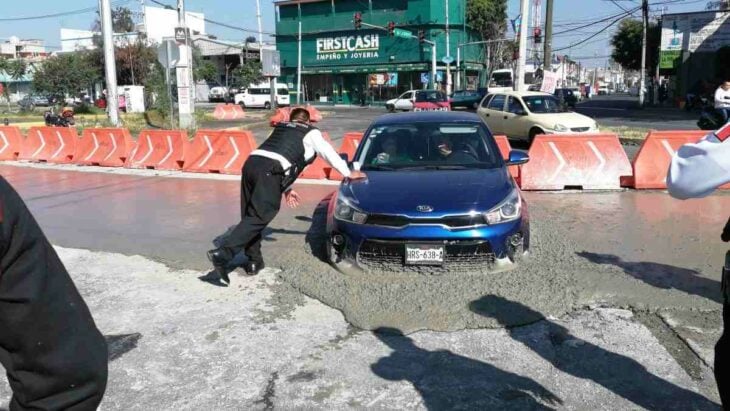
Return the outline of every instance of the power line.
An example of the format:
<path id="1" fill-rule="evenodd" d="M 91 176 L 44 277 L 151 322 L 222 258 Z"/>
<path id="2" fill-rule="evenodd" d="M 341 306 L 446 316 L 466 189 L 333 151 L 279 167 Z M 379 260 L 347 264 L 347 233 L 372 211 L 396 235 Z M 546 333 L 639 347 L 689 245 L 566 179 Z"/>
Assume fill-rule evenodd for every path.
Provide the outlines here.
<path id="1" fill-rule="evenodd" d="M 0 18 L 0 22 L 17 21 L 21 21 L 36 20 L 67 16 L 71 15 L 80 14 L 98 11 L 98 7 L 89 7 L 81 9 L 68 11 L 50 14 L 34 16 L 19 17 L 7 18 Z M 111 4 L 117 6 L 123 4 L 128 3 L 133 0 L 119 0 Z"/>
<path id="2" fill-rule="evenodd" d="M 213 20 L 207 18 L 203 18 L 204 21 L 209 23 L 230 29 L 239 31 L 247 33 L 257 33 L 260 31 L 236 26 L 229 24 Z M 155 0 L 150 0 L 151 2 L 164 7 L 164 8 L 174 10 L 175 8 L 169 5 L 159 1 Z M 262 31 L 261 33 L 271 36 L 275 36 L 277 34 L 270 32 Z M 191 17 L 196 18 L 200 18 L 192 14 Z"/>
<path id="3" fill-rule="evenodd" d="M 592 35 L 578 42 L 572 44 L 568 46 L 556 49 L 553 51 L 560 51 L 572 48 L 582 44 L 594 38 L 600 34 L 604 32 L 617 23 L 623 19 L 623 17 L 619 17 L 611 22 L 606 26 Z"/>

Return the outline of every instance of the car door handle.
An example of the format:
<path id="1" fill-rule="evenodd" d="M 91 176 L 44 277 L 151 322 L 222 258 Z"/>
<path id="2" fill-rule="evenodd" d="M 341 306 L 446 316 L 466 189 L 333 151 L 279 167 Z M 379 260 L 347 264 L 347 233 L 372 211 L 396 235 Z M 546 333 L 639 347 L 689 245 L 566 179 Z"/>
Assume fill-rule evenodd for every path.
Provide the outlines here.
<path id="1" fill-rule="evenodd" d="M 488 117 L 491 115 L 487 113 L 486 112 L 485 116 Z"/>
<path id="2" fill-rule="evenodd" d="M 508 116 L 504 116 L 504 119 L 508 119 Z"/>

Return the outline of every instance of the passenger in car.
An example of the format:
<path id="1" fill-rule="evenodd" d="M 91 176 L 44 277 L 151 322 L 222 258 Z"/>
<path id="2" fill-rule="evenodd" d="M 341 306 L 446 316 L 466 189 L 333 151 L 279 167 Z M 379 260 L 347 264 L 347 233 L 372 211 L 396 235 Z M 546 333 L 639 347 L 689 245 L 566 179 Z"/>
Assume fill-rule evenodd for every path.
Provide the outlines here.
<path id="1" fill-rule="evenodd" d="M 375 165 L 379 164 L 387 164 L 407 162 L 412 160 L 405 155 L 398 153 L 398 142 L 397 135 L 390 135 L 383 138 L 381 144 L 382 152 L 377 155 L 370 163 Z"/>

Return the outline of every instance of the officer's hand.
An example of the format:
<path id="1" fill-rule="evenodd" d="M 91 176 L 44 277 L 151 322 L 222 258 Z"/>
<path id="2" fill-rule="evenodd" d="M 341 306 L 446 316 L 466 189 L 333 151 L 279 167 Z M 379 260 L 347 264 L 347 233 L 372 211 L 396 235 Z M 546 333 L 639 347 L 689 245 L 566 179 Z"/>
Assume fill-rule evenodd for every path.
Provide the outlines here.
<path id="1" fill-rule="evenodd" d="M 366 178 L 366 174 L 363 172 L 358 170 L 354 170 L 350 172 L 349 179 L 353 180 L 364 179 Z"/>
<path id="2" fill-rule="evenodd" d="M 291 208 L 295 208 L 299 206 L 300 202 L 300 197 L 297 192 L 293 191 L 295 190 L 291 190 L 286 193 L 285 194 L 285 198 L 287 205 Z"/>

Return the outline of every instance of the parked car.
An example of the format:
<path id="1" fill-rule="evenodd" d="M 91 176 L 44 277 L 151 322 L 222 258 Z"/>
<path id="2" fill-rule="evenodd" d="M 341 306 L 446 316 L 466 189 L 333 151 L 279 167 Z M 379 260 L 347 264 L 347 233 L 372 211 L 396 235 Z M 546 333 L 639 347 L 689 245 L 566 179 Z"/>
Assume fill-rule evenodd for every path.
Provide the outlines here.
<path id="1" fill-rule="evenodd" d="M 490 94 L 483 100 L 477 113 L 487 124 L 493 134 L 505 134 L 510 137 L 527 140 L 531 143 L 537 134 L 598 132 L 597 123 L 592 119 L 584 115 L 573 112 L 567 112 L 562 108 L 558 99 L 546 93 L 532 92 L 512 92 Z"/>
<path id="2" fill-rule="evenodd" d="M 476 90 L 458 90 L 453 93 L 450 101 L 451 105 L 451 109 L 460 108 L 477 109 L 481 101 L 486 94 L 486 89 L 482 89 L 482 91 Z"/>
<path id="3" fill-rule="evenodd" d="M 28 94 L 18 101 L 17 103 L 20 107 L 24 109 L 31 110 L 37 106 L 50 106 L 51 104 L 50 99 L 45 96 L 33 94 Z"/>
<path id="4" fill-rule="evenodd" d="M 228 93 L 228 88 L 221 86 L 216 86 L 209 89 L 208 100 L 211 102 L 223 102 L 227 99 Z"/>
<path id="5" fill-rule="evenodd" d="M 607 95 L 611 94 L 611 92 L 607 85 L 599 85 L 597 92 L 598 95 Z"/>
<path id="6" fill-rule="evenodd" d="M 344 181 L 328 202 L 327 223 L 327 254 L 331 263 L 340 268 L 358 268 L 368 271 L 400 271 L 407 267 L 423 270 L 442 271 L 485 271 L 516 263 L 529 250 L 530 236 L 527 207 L 518 187 L 505 166 L 512 164 L 521 164 L 528 161 L 527 153 L 513 150 L 505 163 L 491 132 L 475 114 L 461 112 L 391 113 L 377 118 L 366 131 L 354 157 L 353 168 L 359 168 L 367 174 L 366 180 Z"/>
<path id="7" fill-rule="evenodd" d="M 411 90 L 404 93 L 396 99 L 387 100 L 385 107 L 389 112 L 400 111 L 450 111 L 450 104 L 445 94 L 437 90 Z"/>
<path id="8" fill-rule="evenodd" d="M 572 91 L 578 103 L 579 102 L 583 101 L 583 95 L 579 87 L 565 87 L 568 89 Z"/>
<path id="9" fill-rule="evenodd" d="M 563 102 L 564 107 L 576 108 L 575 107 L 578 101 L 577 97 L 573 90 L 569 88 L 557 88 L 554 93 L 554 95 L 558 100 Z"/>
<path id="10" fill-rule="evenodd" d="M 270 84 L 266 83 L 260 84 L 253 84 L 234 96 L 234 100 L 235 104 L 239 104 L 242 108 L 251 107 L 255 107 L 269 109 L 271 108 L 271 99 L 270 95 L 271 91 Z M 286 106 L 290 105 L 290 94 L 286 84 L 278 83 L 276 85 L 276 104 L 279 106 Z"/>

